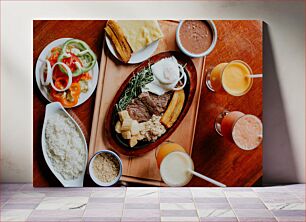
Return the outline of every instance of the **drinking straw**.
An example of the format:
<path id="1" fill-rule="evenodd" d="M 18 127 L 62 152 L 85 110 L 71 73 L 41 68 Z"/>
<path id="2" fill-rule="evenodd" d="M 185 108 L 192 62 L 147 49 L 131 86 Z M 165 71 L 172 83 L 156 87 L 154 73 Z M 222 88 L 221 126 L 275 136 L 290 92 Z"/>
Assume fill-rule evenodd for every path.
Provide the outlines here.
<path id="1" fill-rule="evenodd" d="M 254 74 L 252 75 L 248 75 L 249 78 L 262 78 L 263 76 L 263 74 Z"/>
<path id="2" fill-rule="evenodd" d="M 195 170 L 189 169 L 188 170 L 189 172 L 194 175 L 213 184 L 220 187 L 224 187 L 223 188 L 227 186 L 215 180 L 203 175 L 199 173 L 194 171 Z"/>

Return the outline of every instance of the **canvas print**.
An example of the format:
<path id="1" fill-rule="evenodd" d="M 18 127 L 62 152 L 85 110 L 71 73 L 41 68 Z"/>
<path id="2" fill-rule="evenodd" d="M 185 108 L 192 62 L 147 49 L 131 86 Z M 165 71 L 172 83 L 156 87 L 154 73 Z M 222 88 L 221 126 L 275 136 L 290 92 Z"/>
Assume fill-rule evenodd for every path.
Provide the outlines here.
<path id="1" fill-rule="evenodd" d="M 33 179 L 34 186 L 55 186 L 72 187 L 95 186 L 107 187 L 114 186 L 172 186 L 176 187 L 191 186 L 195 187 L 216 186 L 260 186 L 262 175 L 262 149 L 263 135 L 262 112 L 262 22 L 256 20 L 87 20 L 34 20 L 33 25 L 34 106 Z"/>

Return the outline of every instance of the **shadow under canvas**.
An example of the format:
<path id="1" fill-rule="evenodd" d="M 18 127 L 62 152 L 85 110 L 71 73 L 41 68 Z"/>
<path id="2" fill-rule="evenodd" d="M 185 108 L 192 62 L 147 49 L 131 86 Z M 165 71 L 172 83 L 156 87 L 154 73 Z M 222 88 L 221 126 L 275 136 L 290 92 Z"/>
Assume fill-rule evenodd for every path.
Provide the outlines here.
<path id="1" fill-rule="evenodd" d="M 296 167 L 293 154 L 291 138 L 290 138 L 288 126 L 281 88 L 278 75 L 279 76 L 275 61 L 269 25 L 264 22 L 263 25 L 263 44 L 264 50 L 263 57 L 264 61 L 263 68 L 264 72 L 263 85 L 263 110 L 264 130 L 263 169 L 264 173 L 263 182 L 264 185 L 291 183 L 297 182 L 298 180 L 296 172 Z"/>

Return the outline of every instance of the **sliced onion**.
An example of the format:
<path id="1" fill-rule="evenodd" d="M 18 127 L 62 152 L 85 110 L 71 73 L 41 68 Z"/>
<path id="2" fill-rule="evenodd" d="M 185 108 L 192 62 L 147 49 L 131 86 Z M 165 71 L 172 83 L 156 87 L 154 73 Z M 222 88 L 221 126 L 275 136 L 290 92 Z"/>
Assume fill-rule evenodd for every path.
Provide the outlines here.
<path id="1" fill-rule="evenodd" d="M 70 58 L 71 56 L 72 55 L 65 52 L 63 55 L 64 58 Z"/>
<path id="2" fill-rule="evenodd" d="M 47 60 L 40 60 L 43 64 L 43 66 L 45 62 L 47 66 L 47 72 L 46 81 L 44 78 L 44 69 L 41 69 L 40 76 L 40 80 L 42 85 L 45 86 L 49 85 L 51 80 L 52 74 L 52 70 L 50 62 L 46 59 Z"/>
<path id="3" fill-rule="evenodd" d="M 67 73 L 69 80 L 68 78 L 68 83 L 66 87 L 64 89 L 60 89 L 56 88 L 53 82 L 53 78 L 51 77 L 51 81 L 50 82 L 53 89 L 59 92 L 61 92 L 65 91 L 70 88 L 70 87 L 72 83 L 72 73 L 71 69 L 64 63 L 62 62 L 58 62 L 54 64 L 51 71 L 52 71 L 52 75 L 53 77 L 53 71 L 56 66 L 57 65 L 61 65 L 66 69 Z"/>
<path id="4" fill-rule="evenodd" d="M 81 56 L 85 54 L 90 52 L 90 50 L 88 49 L 81 51 L 76 55 Z"/>
<path id="5" fill-rule="evenodd" d="M 179 87 L 175 88 L 177 87 L 174 87 L 173 90 L 180 90 L 184 88 L 187 82 L 187 76 L 182 66 L 179 64 L 179 67 L 181 71 L 182 75 L 180 78 L 180 80 L 183 79 L 183 85 Z"/>
<path id="6" fill-rule="evenodd" d="M 79 62 L 75 62 L 75 64 L 78 69 L 82 69 L 82 67 L 80 63 Z"/>

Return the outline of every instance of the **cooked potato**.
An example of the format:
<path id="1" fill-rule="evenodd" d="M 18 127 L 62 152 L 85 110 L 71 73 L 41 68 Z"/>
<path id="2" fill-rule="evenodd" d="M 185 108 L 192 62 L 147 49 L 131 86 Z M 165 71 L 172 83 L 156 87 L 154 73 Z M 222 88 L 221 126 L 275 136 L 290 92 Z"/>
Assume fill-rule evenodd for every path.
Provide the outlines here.
<path id="1" fill-rule="evenodd" d="M 138 134 L 134 136 L 138 139 L 136 140 L 140 140 L 139 141 L 144 139 L 145 137 L 145 136 L 139 133 L 140 134 Z"/>
<path id="2" fill-rule="evenodd" d="M 129 141 L 129 143 L 130 147 L 134 147 L 138 142 L 137 138 L 135 136 L 131 137 L 131 139 Z"/>
<path id="3" fill-rule="evenodd" d="M 138 121 L 134 120 L 132 122 L 131 130 L 130 128 L 132 136 L 134 136 L 138 134 L 139 134 L 139 125 Z"/>
<path id="4" fill-rule="evenodd" d="M 121 131 L 126 131 L 131 130 L 133 120 L 131 119 L 124 119 L 121 126 Z"/>
<path id="5" fill-rule="evenodd" d="M 143 123 L 139 123 L 139 131 L 143 131 L 145 128 L 146 122 L 141 122 Z"/>
<path id="6" fill-rule="evenodd" d="M 122 123 L 125 119 L 130 119 L 130 118 L 129 114 L 127 110 L 123 110 L 123 111 L 118 112 L 119 118 Z"/>
<path id="7" fill-rule="evenodd" d="M 115 130 L 117 133 L 121 133 L 121 122 L 119 121 L 118 120 L 115 126 Z"/>
<path id="8" fill-rule="evenodd" d="M 129 131 L 123 131 L 122 133 L 122 137 L 125 139 L 131 139 L 132 135 L 131 137 L 131 132 Z"/>

